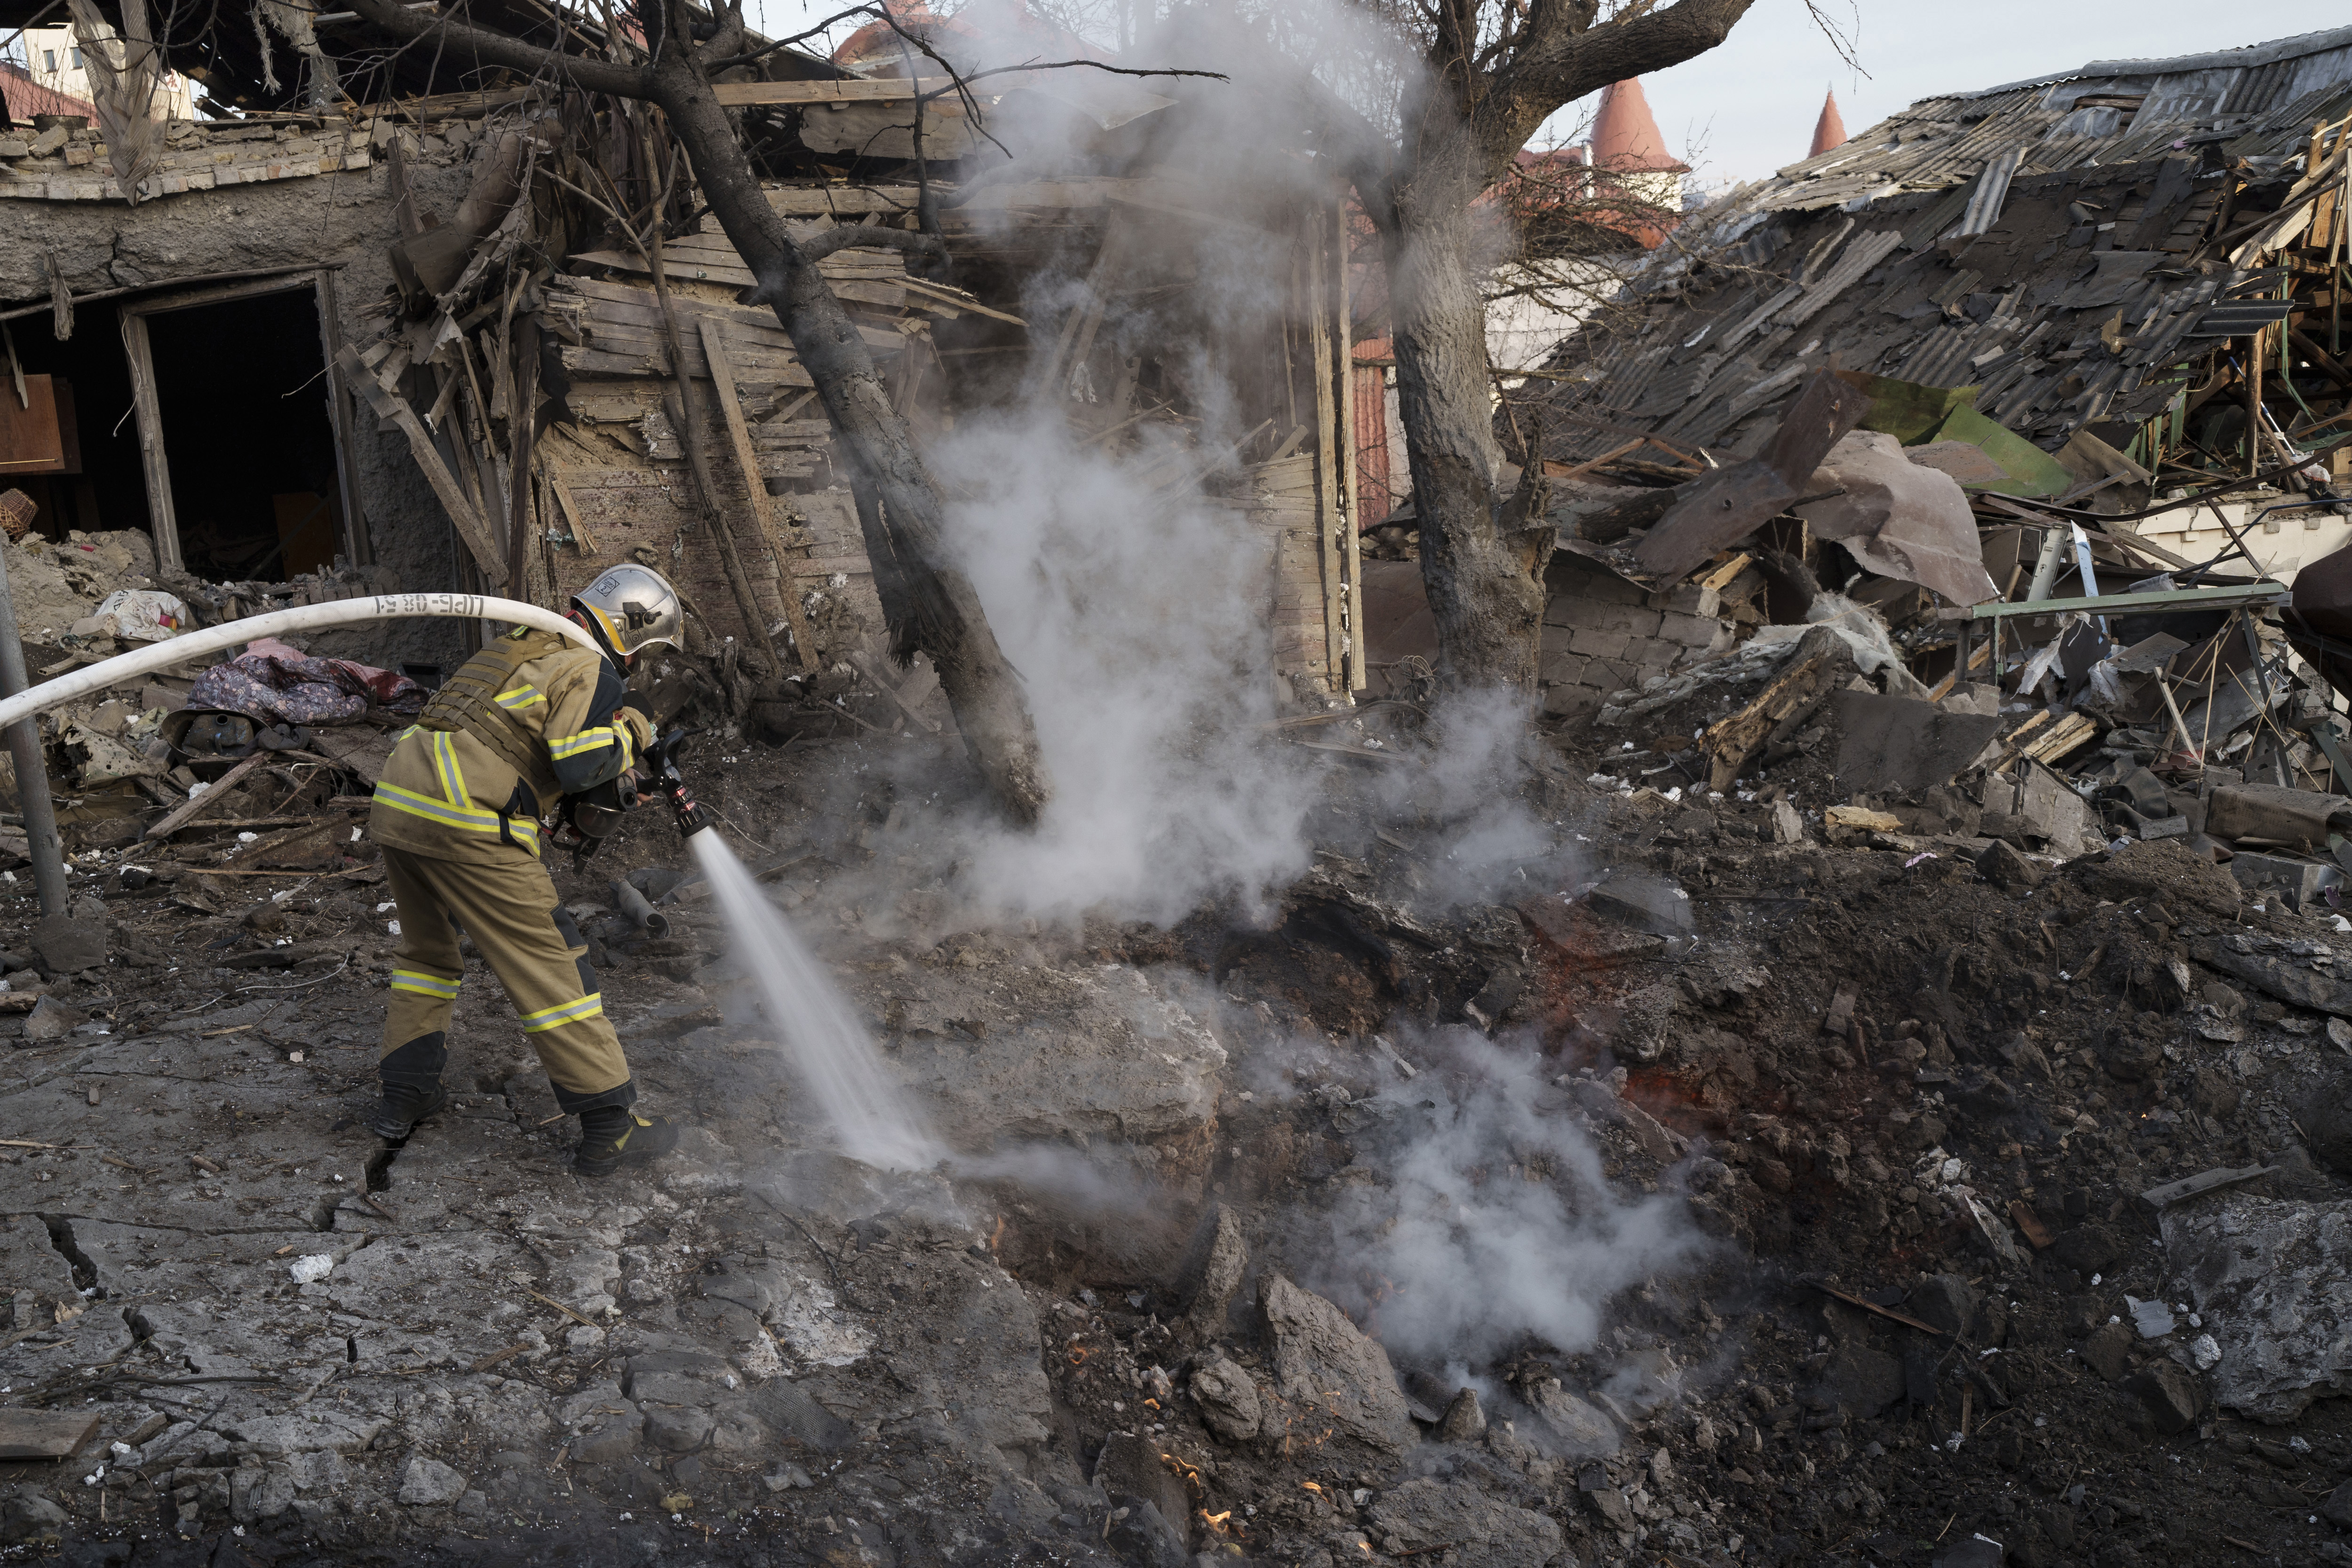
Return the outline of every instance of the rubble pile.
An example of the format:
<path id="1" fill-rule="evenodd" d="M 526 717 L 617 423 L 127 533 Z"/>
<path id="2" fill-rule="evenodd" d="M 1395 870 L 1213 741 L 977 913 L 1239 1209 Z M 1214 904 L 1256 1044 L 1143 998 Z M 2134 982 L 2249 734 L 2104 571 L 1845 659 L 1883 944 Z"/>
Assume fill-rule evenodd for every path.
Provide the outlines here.
<path id="1" fill-rule="evenodd" d="M 677 562 L 691 641 L 637 673 L 649 705 L 703 727 L 693 787 L 725 841 L 805 937 L 951 1158 L 894 1173 L 836 1154 L 698 873 L 651 811 L 551 873 L 646 1095 L 685 1126 L 677 1153 L 597 1185 L 571 1174 L 571 1131 L 493 979 L 470 958 L 450 1028 L 449 1102 L 396 1143 L 364 1130 L 399 921 L 363 824 L 386 754 L 445 670 L 345 637 L 187 661 L 46 716 L 39 733 L 68 851 L 68 908 L 40 912 L 19 879 L 21 812 L 0 827 L 0 1554 L 97 1563 L 1285 1564 L 2053 1565 L 2352 1557 L 2352 969 L 2343 620 L 2352 621 L 2333 348 L 2347 134 L 2339 82 L 2223 117 L 2210 97 L 2038 84 L 1925 106 L 1889 133 L 1735 195 L 1554 360 L 1515 493 L 1554 529 L 1538 726 L 1483 771 L 1452 722 L 1406 510 L 1360 541 L 1345 397 L 1307 419 L 1294 388 L 1353 383 L 1345 209 L 1237 196 L 1117 141 L 1051 177 L 939 184 L 896 116 L 919 86 L 774 48 L 722 86 L 775 172 L 763 195 L 793 225 L 926 227 L 970 287 L 898 245 L 835 247 L 824 266 L 917 437 L 936 442 L 1033 379 L 1067 389 L 1069 431 L 1149 478 L 1139 510 L 1197 500 L 1227 523 L 1262 637 L 1232 661 L 1267 697 L 1244 719 L 1185 716 L 1240 790 L 1297 788 L 1300 827 L 1263 874 L 1164 922 L 1003 912 L 976 866 L 975 779 L 929 667 L 884 668 L 869 531 L 792 342 L 737 297 L 751 277 L 685 183 L 654 178 L 647 108 L 521 87 L 170 132 L 146 195 L 197 202 L 192 158 L 325 180 L 403 170 L 368 247 L 383 286 L 332 366 L 453 526 L 453 571 L 551 603 L 619 561 Z M 5 507 L 11 595 L 36 679 L 258 610 L 414 586 L 380 564 L 222 584 L 160 567 L 152 535 L 30 530 Z M 95 137 L 49 132 L 0 154 L 53 201 L 104 184 Z M 1292 296 L 1221 317 L 1204 277 L 1288 275 Z M 1057 322 L 1020 317 L 1052 268 L 1091 279 Z M 1203 266 L 1201 217 L 1220 209 L 1253 266 Z M 1114 284 L 1150 302 L 1165 357 L 1110 316 Z M 1206 342 L 1232 359 L 1230 388 L 1180 367 Z"/>
<path id="2" fill-rule="evenodd" d="M 2309 1559 L 2337 1542 L 2318 1503 L 2352 1464 L 2335 1402 L 2347 1076 L 2332 915 L 2252 889 L 2179 837 L 2054 856 L 1927 820 L 1843 827 L 1740 797 L 1587 785 L 1591 760 L 1563 744 L 1526 792 L 1571 873 L 1507 903 L 1432 908 L 1412 891 L 1453 825 L 1341 797 L 1316 870 L 1255 929 L 1208 910 L 1174 928 L 928 931 L 887 912 L 943 878 L 885 827 L 930 792 L 881 782 L 918 742 L 868 739 L 714 763 L 708 796 L 728 819 L 774 824 L 755 861 L 843 976 L 889 1058 L 964 1143 L 1058 1148 L 1059 1177 L 885 1178 L 834 1159 L 736 995 L 721 929 L 638 818 L 582 874 L 556 868 L 648 1089 L 699 1123 L 679 1164 L 591 1191 L 564 1173 L 562 1121 L 487 975 L 470 974 L 457 1014 L 457 1105 L 395 1149 L 348 1121 L 369 1081 L 391 940 L 375 868 L 335 859 L 252 880 L 209 871 L 207 855 L 77 866 L 79 921 L 12 928 L 7 984 L 36 1008 L 0 1021 L 19 1071 L 0 1182 L 25 1194 L 10 1238 L 9 1418 L 70 1415 L 62 1458 L 17 1461 L 10 1540 L 267 1547 L 464 1559 L 475 1542 L 617 1562 L 688 1546 L 712 1561 L 1112 1561 L 1769 1562 L 1938 1563 L 1981 1535 L 2019 1563 L 2149 1560 L 2230 1537 Z M 1520 1332 L 1474 1360 L 1420 1348 L 1403 1327 L 1427 1279 L 1379 1279 L 1321 1237 L 1328 1219 L 1401 1179 L 1431 1121 L 1502 1064 L 1533 1076 L 1525 1109 L 1614 1193 L 1666 1202 L 1693 1249 L 1610 1296 L 1578 1343 Z M 667 929 L 631 918 L 609 882 L 627 866 Z M 1582 1180 L 1494 1166 L 1484 1184 Z"/>

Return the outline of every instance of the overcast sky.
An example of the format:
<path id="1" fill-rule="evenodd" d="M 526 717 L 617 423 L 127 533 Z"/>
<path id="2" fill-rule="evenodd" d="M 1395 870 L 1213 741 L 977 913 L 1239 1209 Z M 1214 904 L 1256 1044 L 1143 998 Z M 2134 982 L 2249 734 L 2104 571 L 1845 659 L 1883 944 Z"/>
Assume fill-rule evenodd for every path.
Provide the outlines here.
<path id="1" fill-rule="evenodd" d="M 1759 0 L 1722 48 L 1643 79 L 1645 90 L 1668 146 L 1686 156 L 1708 183 L 1759 178 L 1805 155 L 1824 90 L 1834 88 L 1848 132 L 1855 133 L 1921 97 L 1995 86 L 2102 59 L 2158 58 L 2240 47 L 2352 23 L 2342 6 L 2295 0 L 1974 0 L 1936 5 L 1918 0 L 1818 0 L 1822 10 L 1852 35 L 1862 75 L 1846 66 L 1808 15 L 1805 0 Z M 1566 137 L 1590 114 L 1589 104 L 1555 120 L 1553 128 Z"/>
<path id="2" fill-rule="evenodd" d="M 2352 11 L 2336 0 L 1814 0 L 1851 41 L 1859 70 L 1845 64 L 1801 0 L 1758 0 L 1721 48 L 1644 79 L 1645 91 L 1666 142 L 1712 184 L 1761 177 L 1805 155 L 1825 90 L 1835 89 L 1848 132 L 1856 133 L 1922 97 L 1996 86 L 2103 59 L 2158 58 L 2242 47 L 2352 23 Z M 824 0 L 751 0 L 765 31 L 793 30 L 840 8 Z M 1578 140 L 1594 105 L 1590 100 L 1556 115 L 1546 135 Z M 933 0 L 941 10 L 957 8 L 961 0 Z"/>

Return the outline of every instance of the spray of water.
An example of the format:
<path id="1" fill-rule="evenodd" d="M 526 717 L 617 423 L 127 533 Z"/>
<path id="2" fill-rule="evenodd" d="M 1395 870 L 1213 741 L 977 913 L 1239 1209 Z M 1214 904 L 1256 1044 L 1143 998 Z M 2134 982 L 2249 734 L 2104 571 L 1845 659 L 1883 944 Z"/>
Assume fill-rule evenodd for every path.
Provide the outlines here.
<path id="1" fill-rule="evenodd" d="M 866 1030 L 823 966 L 790 926 L 717 831 L 703 831 L 688 839 L 731 933 L 734 961 L 758 989 L 771 1025 L 820 1115 L 834 1130 L 841 1153 L 878 1169 L 924 1170 L 935 1166 L 945 1152 L 926 1121 L 883 1069 Z"/>

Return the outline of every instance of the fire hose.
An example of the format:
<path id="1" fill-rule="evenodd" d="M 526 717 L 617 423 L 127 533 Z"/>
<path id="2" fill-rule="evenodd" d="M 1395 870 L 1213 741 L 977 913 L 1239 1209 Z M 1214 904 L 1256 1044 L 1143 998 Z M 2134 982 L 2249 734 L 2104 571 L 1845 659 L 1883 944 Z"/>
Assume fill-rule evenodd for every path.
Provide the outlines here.
<path id="1" fill-rule="evenodd" d="M 604 651 L 589 630 L 553 611 L 533 605 L 494 596 L 434 593 L 380 595 L 288 608 L 181 634 L 78 669 L 0 700 L 0 733 L 36 714 L 155 669 L 269 636 L 373 621 L 410 618 L 484 618 L 514 622 L 562 635 L 600 654 Z M 694 801 L 675 759 L 683 732 L 674 731 L 647 752 L 651 784 L 671 806 L 683 834 L 688 836 L 709 825 L 709 811 Z"/>
<path id="2" fill-rule="evenodd" d="M 502 619 L 563 635 L 601 654 L 602 650 L 587 629 L 544 607 L 502 598 L 455 594 L 409 594 L 383 595 L 293 607 L 184 633 L 59 676 L 0 700 L 0 731 L 26 718 L 147 672 L 268 636 L 378 620 L 443 617 Z"/>

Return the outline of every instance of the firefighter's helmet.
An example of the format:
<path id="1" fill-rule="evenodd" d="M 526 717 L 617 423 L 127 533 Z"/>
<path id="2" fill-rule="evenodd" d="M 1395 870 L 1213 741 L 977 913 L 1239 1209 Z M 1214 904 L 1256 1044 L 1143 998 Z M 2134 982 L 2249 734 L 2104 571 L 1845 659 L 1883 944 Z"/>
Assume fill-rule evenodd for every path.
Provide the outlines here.
<path id="1" fill-rule="evenodd" d="M 572 605 L 585 614 L 614 651 L 625 658 L 654 645 L 679 646 L 682 626 L 681 601 L 674 586 L 657 572 L 639 564 L 625 563 L 613 566 L 573 597 Z"/>

